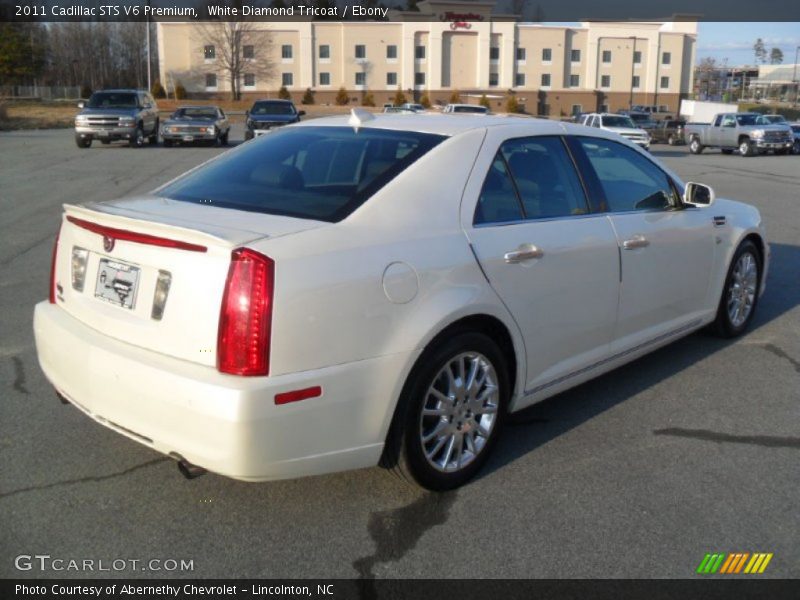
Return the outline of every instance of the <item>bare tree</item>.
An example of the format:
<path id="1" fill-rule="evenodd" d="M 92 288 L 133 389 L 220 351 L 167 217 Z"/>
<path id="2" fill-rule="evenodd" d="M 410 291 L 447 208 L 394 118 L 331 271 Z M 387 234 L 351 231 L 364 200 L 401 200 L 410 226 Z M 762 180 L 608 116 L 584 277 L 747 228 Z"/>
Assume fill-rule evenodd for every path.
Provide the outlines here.
<path id="1" fill-rule="evenodd" d="M 758 38 L 754 44 L 753 48 L 756 64 L 760 63 L 765 65 L 767 58 L 767 54 L 765 46 L 762 38 Z"/>
<path id="2" fill-rule="evenodd" d="M 276 66 L 272 51 L 272 40 L 268 31 L 260 27 L 257 22 L 237 21 L 232 22 L 210 21 L 197 26 L 200 42 L 205 46 L 213 46 L 215 55 L 214 66 L 225 73 L 229 83 L 232 100 L 240 100 L 242 81 L 245 74 L 251 74 L 258 78 L 270 79 L 275 76 Z"/>

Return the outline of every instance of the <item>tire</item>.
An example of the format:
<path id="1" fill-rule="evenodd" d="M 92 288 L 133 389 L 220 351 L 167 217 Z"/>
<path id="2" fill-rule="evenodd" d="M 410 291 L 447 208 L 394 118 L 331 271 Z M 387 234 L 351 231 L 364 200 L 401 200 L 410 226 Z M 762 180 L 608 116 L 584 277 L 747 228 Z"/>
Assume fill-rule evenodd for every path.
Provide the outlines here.
<path id="1" fill-rule="evenodd" d="M 139 124 L 136 129 L 134 137 L 129 140 L 129 146 L 133 148 L 139 148 L 143 147 L 145 138 L 144 132 L 141 124 Z"/>
<path id="2" fill-rule="evenodd" d="M 676 141 L 673 135 L 669 135 L 667 141 L 668 145 L 672 146 L 676 145 Z"/>
<path id="3" fill-rule="evenodd" d="M 800 140 L 798 140 L 794 142 L 792 149 L 793 154 L 798 155 L 800 155 Z"/>
<path id="4" fill-rule="evenodd" d="M 498 346 L 490 337 L 478 332 L 463 331 L 455 333 L 424 351 L 408 378 L 401 394 L 380 464 L 391 469 L 406 481 L 434 491 L 445 491 L 461 486 L 474 477 L 486 461 L 498 438 L 505 418 L 510 389 L 506 359 Z M 461 381 L 471 379 L 474 385 L 464 390 Z M 476 402 L 482 396 L 487 396 L 485 400 Z"/>
<path id="5" fill-rule="evenodd" d="M 692 154 L 698 155 L 702 153 L 704 148 L 697 137 L 693 137 L 690 141 L 689 145 L 689 149 Z"/>
<path id="6" fill-rule="evenodd" d="M 148 141 L 150 145 L 158 145 L 159 129 L 159 119 L 156 119 L 154 128 L 152 133 L 148 137 Z"/>
<path id="7" fill-rule="evenodd" d="M 733 154 L 734 151 L 732 149 L 726 148 L 722 148 L 721 150 L 722 154 L 729 155 Z"/>
<path id="8" fill-rule="evenodd" d="M 740 140 L 739 147 L 739 155 L 746 157 L 751 157 L 756 155 L 756 149 L 749 138 L 745 138 Z"/>
<path id="9" fill-rule="evenodd" d="M 173 145 L 173 141 L 168 139 L 163 139 L 162 142 L 164 147 L 172 147 Z"/>
<path id="10" fill-rule="evenodd" d="M 735 252 L 727 273 L 716 317 L 712 327 L 716 334 L 725 338 L 731 338 L 739 336 L 747 329 L 755 314 L 758 302 L 758 293 L 761 284 L 762 264 L 761 252 L 751 240 L 744 240 Z"/>
<path id="11" fill-rule="evenodd" d="M 83 138 L 76 133 L 75 138 L 76 145 L 80 148 L 84 149 L 90 147 L 92 143 L 92 138 Z"/>
<path id="12" fill-rule="evenodd" d="M 221 146 L 226 146 L 228 145 L 229 131 L 228 129 L 224 134 L 220 136 L 219 141 Z"/>

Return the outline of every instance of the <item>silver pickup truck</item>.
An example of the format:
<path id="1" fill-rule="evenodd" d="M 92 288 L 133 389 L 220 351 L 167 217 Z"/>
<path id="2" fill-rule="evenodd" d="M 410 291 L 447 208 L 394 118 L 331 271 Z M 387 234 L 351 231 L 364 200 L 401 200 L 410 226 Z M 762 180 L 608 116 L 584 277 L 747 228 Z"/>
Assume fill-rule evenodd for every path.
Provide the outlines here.
<path id="1" fill-rule="evenodd" d="M 772 150 L 777 154 L 788 154 L 791 150 L 793 142 L 791 129 L 786 125 L 765 123 L 758 113 L 722 113 L 716 115 L 710 124 L 688 123 L 684 129 L 685 139 L 692 154 L 699 154 L 706 148 L 720 148 L 723 154 L 731 154 L 736 150 L 743 156 L 752 156 Z"/>
<path id="2" fill-rule="evenodd" d="M 104 145 L 117 140 L 127 141 L 131 147 L 141 147 L 147 138 L 151 144 L 157 144 L 159 131 L 159 118 L 158 108 L 151 94 L 145 91 L 131 90 L 104 90 L 93 93 L 87 103 L 81 102 L 77 106 L 82 109 L 75 119 L 75 141 L 79 148 L 89 148 L 93 140 L 100 140 Z"/>

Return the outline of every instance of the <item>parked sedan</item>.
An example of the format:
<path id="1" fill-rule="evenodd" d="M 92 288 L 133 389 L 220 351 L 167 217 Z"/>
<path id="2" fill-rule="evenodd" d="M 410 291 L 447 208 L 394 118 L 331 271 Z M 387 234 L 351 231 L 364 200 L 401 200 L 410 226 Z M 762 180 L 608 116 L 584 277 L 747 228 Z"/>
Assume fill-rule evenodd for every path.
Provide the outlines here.
<path id="1" fill-rule="evenodd" d="M 230 124 L 223 110 L 215 106 L 188 106 L 178 108 L 162 126 L 161 133 L 164 146 L 169 147 L 176 143 L 192 143 L 196 142 L 217 143 L 227 146 L 230 128 Z"/>
<path id="2" fill-rule="evenodd" d="M 770 253 L 757 209 L 717 198 L 707 185 L 685 182 L 630 142 L 605 130 L 555 122 L 487 116 L 379 115 L 356 109 L 351 114 L 288 126 L 221 155 L 145 196 L 82 205 L 67 204 L 53 254 L 49 300 L 36 305 L 34 323 L 38 360 L 59 396 L 105 426 L 175 459 L 188 477 L 208 471 L 251 482 L 382 465 L 431 490 L 451 489 L 468 481 L 487 460 L 509 414 L 593 378 L 707 325 L 726 338 L 744 334 L 752 320 L 766 279 Z"/>

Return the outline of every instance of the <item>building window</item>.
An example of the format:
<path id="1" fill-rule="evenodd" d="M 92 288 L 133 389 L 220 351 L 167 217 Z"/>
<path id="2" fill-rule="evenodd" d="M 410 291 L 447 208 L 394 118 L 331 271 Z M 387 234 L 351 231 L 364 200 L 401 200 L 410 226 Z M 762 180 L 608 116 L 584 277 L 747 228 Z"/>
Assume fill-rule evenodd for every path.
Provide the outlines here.
<path id="1" fill-rule="evenodd" d="M 425 84 L 426 78 L 426 74 L 423 72 L 415 72 L 414 78 L 415 86 L 424 86 Z"/>
<path id="2" fill-rule="evenodd" d="M 579 74 L 571 74 L 570 77 L 569 84 L 570 82 L 570 87 L 579 87 L 580 85 L 580 78 Z"/>
<path id="3" fill-rule="evenodd" d="M 204 45 L 204 59 L 207 61 L 212 61 L 216 59 L 215 46 L 213 45 Z"/>
<path id="4" fill-rule="evenodd" d="M 284 72 L 286 73 L 282 73 L 282 85 L 285 87 L 289 87 L 293 85 L 293 73 L 289 72 Z"/>
<path id="5" fill-rule="evenodd" d="M 517 73 L 515 76 L 515 86 L 517 87 L 521 87 L 525 86 L 526 82 L 526 77 L 524 73 Z"/>
<path id="6" fill-rule="evenodd" d="M 662 65 L 671 65 L 671 53 L 669 52 L 663 52 L 662 55 Z"/>
<path id="7" fill-rule="evenodd" d="M 552 49 L 550 48 L 544 48 L 542 51 L 542 62 L 547 63 L 553 62 L 552 61 Z"/>
<path id="8" fill-rule="evenodd" d="M 365 86 L 366 84 L 366 73 L 364 72 L 356 72 L 355 75 L 355 85 L 358 86 Z"/>
<path id="9" fill-rule="evenodd" d="M 498 73 L 494 72 L 490 72 L 489 77 L 489 85 L 493 87 L 494 87 L 498 86 L 499 82 Z"/>
<path id="10" fill-rule="evenodd" d="M 251 60 L 255 58 L 254 45 L 244 45 L 242 48 L 242 55 L 245 60 Z"/>
<path id="11" fill-rule="evenodd" d="M 366 46 L 360 44 L 355 46 L 355 58 L 358 59 L 366 59 Z"/>
<path id="12" fill-rule="evenodd" d="M 289 60 L 293 59 L 293 50 L 292 45 L 281 45 L 281 56 L 283 60 Z"/>
<path id="13" fill-rule="evenodd" d="M 206 88 L 216 88 L 217 86 L 217 75 L 215 74 L 206 74 L 205 78 Z"/>
<path id="14" fill-rule="evenodd" d="M 610 64 L 612 59 L 612 52 L 609 50 L 604 50 L 602 53 L 602 62 L 605 64 Z"/>
<path id="15" fill-rule="evenodd" d="M 494 46 L 490 47 L 490 60 L 495 62 L 499 61 L 500 57 L 500 48 L 497 46 Z"/>
<path id="16" fill-rule="evenodd" d="M 255 75 L 251 73 L 245 73 L 243 77 L 244 85 L 244 87 L 249 88 L 255 87 Z"/>
<path id="17" fill-rule="evenodd" d="M 392 87 L 396 86 L 398 81 L 397 78 L 397 73 L 395 72 L 387 72 L 386 82 L 387 86 L 392 86 Z"/>
<path id="18" fill-rule="evenodd" d="M 426 57 L 426 47 L 423 45 L 419 45 L 415 46 L 415 59 L 418 60 L 424 60 Z"/>
<path id="19" fill-rule="evenodd" d="M 637 90 L 640 86 L 640 76 L 636 75 L 632 77 L 632 88 Z"/>
<path id="20" fill-rule="evenodd" d="M 571 107 L 571 115 L 575 116 L 578 115 L 583 112 L 581 104 L 573 104 Z"/>
<path id="21" fill-rule="evenodd" d="M 610 85 L 611 78 L 610 80 L 610 75 L 602 75 L 601 78 L 601 87 L 604 88 L 609 88 L 611 84 Z"/>
<path id="22" fill-rule="evenodd" d="M 319 77 L 319 82 L 320 86 L 330 86 L 330 81 L 331 81 L 329 72 L 320 72 Z"/>
<path id="23" fill-rule="evenodd" d="M 660 80 L 660 88 L 663 89 L 668 89 L 669 87 L 669 77 L 663 76 L 662 76 Z"/>
<path id="24" fill-rule="evenodd" d="M 319 48 L 319 56 L 320 60 L 330 60 L 330 45 L 325 44 L 327 45 L 320 45 Z"/>
<path id="25" fill-rule="evenodd" d="M 518 47 L 516 50 L 516 60 L 519 62 L 525 62 L 526 60 L 526 48 L 522 47 Z"/>
<path id="26" fill-rule="evenodd" d="M 551 75 L 546 73 L 541 75 L 541 87 L 550 87 L 551 83 Z"/>
<path id="27" fill-rule="evenodd" d="M 642 61 L 642 55 L 641 51 L 634 51 L 633 56 L 633 63 L 636 65 L 640 65 Z"/>
<path id="28" fill-rule="evenodd" d="M 581 53 L 580 49 L 572 49 L 570 54 L 570 58 L 572 63 L 580 63 L 581 59 Z"/>
<path id="29" fill-rule="evenodd" d="M 387 60 L 396 60 L 398 56 L 398 51 L 396 45 L 387 45 L 386 50 L 386 56 Z"/>

